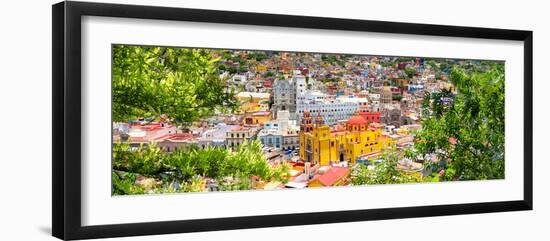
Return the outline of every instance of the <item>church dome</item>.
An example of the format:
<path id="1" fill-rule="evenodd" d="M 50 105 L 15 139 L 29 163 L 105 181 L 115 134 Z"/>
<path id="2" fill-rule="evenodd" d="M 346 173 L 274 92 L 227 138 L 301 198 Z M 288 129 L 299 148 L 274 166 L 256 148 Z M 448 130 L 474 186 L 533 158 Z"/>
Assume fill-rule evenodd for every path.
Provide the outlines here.
<path id="1" fill-rule="evenodd" d="M 366 119 L 358 115 L 351 117 L 347 122 L 348 125 L 366 125 L 368 124 Z"/>

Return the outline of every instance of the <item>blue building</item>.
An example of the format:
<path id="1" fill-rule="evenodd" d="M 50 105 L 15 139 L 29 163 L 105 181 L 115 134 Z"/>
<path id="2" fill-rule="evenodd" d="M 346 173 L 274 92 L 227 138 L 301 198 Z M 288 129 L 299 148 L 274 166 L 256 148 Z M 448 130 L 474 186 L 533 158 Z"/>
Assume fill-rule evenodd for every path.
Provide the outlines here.
<path id="1" fill-rule="evenodd" d="M 258 135 L 258 138 L 264 146 L 269 147 L 279 148 L 279 150 L 282 146 L 282 133 L 280 130 L 276 129 L 262 129 Z"/>

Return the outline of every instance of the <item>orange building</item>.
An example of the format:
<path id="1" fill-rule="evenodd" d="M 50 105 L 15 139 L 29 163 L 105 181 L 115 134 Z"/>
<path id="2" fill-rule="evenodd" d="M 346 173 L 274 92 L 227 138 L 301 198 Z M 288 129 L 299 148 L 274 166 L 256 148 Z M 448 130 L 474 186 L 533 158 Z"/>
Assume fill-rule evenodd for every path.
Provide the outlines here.
<path id="1" fill-rule="evenodd" d="M 379 112 L 374 112 L 366 111 L 367 110 L 359 112 L 359 115 L 364 118 L 367 122 L 367 124 L 376 123 L 381 123 L 381 113 Z"/>
<path id="2" fill-rule="evenodd" d="M 266 122 L 271 120 L 272 118 L 272 113 L 269 111 L 255 111 L 257 112 L 247 113 L 244 119 L 243 120 L 243 124 L 248 125 L 262 125 Z"/>

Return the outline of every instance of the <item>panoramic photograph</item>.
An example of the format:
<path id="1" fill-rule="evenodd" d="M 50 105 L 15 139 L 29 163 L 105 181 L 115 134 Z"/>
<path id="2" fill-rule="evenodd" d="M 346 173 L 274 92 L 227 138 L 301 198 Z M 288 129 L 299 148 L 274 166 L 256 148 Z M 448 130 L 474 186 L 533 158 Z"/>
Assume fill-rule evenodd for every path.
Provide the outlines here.
<path id="1" fill-rule="evenodd" d="M 411 183 L 425 183 L 505 179 L 505 84 L 504 61 L 442 58 L 272 51 L 146 46 L 112 44 L 112 146 L 111 195 L 123 195 L 293 189 Z"/>

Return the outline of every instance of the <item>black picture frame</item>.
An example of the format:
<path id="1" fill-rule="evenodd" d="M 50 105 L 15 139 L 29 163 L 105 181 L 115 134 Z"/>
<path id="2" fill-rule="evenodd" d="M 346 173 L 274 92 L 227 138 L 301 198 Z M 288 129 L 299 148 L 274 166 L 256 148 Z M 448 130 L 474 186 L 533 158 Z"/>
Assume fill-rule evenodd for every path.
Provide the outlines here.
<path id="1" fill-rule="evenodd" d="M 533 56 L 532 31 L 435 25 L 301 16 L 207 10 L 81 2 L 61 2 L 52 6 L 52 22 L 53 26 L 52 43 L 52 77 L 53 81 L 52 90 L 53 99 L 52 140 L 52 230 L 53 236 L 63 239 L 81 239 L 190 232 L 315 224 L 388 219 L 527 210 L 532 210 L 533 199 L 532 178 L 532 129 L 533 103 L 532 91 L 533 85 L 532 76 Z M 92 226 L 82 226 L 81 221 L 81 88 L 81 20 L 82 16 L 94 16 L 184 21 L 306 28 L 334 30 L 343 30 L 416 35 L 460 37 L 523 41 L 524 45 L 524 176 L 524 190 L 523 199 L 498 202 L 493 202 L 361 210 L 347 210 L 328 212 L 305 213 L 191 220 L 154 222 L 141 222 L 136 219 L 136 223 Z"/>

